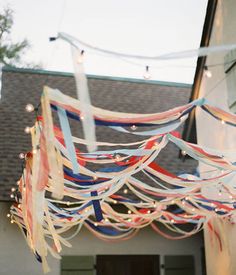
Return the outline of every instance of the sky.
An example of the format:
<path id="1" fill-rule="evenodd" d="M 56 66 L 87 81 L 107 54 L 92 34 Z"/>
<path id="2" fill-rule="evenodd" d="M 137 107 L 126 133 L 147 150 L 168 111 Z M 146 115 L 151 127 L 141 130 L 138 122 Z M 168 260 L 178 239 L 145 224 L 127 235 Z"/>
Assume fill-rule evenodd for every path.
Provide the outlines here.
<path id="1" fill-rule="evenodd" d="M 57 32 L 65 32 L 77 38 L 94 46 L 125 53 L 149 56 L 199 48 L 207 4 L 207 0 L 116 0 L 39 0 L 0 0 L 0 8 L 9 5 L 14 11 L 14 24 L 12 32 L 12 40 L 16 41 L 27 38 L 31 45 L 31 49 L 27 51 L 24 57 L 25 61 L 40 64 L 46 70 L 69 72 L 73 71 L 71 54 L 69 45 L 61 40 L 49 43 L 48 37 L 57 36 Z M 148 64 L 141 63 L 139 66 L 127 63 L 117 58 L 105 57 L 95 53 L 86 53 L 84 60 L 85 69 L 87 74 L 103 75 L 143 79 L 145 66 L 150 65 L 151 80 L 192 83 L 196 64 L 196 58 L 184 59 L 176 61 L 165 61 Z"/>

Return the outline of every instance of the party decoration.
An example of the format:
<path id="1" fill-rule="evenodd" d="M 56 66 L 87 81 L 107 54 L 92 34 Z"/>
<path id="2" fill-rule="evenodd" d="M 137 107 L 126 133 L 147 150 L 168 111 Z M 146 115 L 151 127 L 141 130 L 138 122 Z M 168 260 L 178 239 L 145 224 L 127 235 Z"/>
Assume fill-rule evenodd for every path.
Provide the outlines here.
<path id="1" fill-rule="evenodd" d="M 200 230 L 214 216 L 231 219 L 235 211 L 235 176 L 236 166 L 232 158 L 232 152 L 223 152 L 186 142 L 176 135 L 175 131 L 187 118 L 190 112 L 196 108 L 200 108 L 208 114 L 225 124 L 236 126 L 236 116 L 211 105 L 207 100 L 203 98 L 165 112 L 149 114 L 139 114 L 114 112 L 91 106 L 94 122 L 97 127 L 108 127 L 125 135 L 140 136 L 139 141 L 123 143 L 96 141 L 94 146 L 104 149 L 93 151 L 84 149 L 89 142 L 86 138 L 80 138 L 72 135 L 70 120 L 79 125 L 83 120 L 83 109 L 80 101 L 63 94 L 58 90 L 45 87 L 41 100 L 42 116 L 38 116 L 34 126 L 29 130 L 32 137 L 32 150 L 24 155 L 25 167 L 21 178 L 18 183 L 18 189 L 13 192 L 17 202 L 11 207 L 11 221 L 17 223 L 21 229 L 30 247 L 37 258 L 42 263 L 45 273 L 49 270 L 46 258 L 49 252 L 58 259 L 63 245 L 70 247 L 69 240 L 84 226 L 99 238 L 108 241 L 126 240 L 132 237 L 141 229 L 150 225 L 156 232 L 170 239 L 179 239 L 191 236 Z M 201 176 L 189 175 L 176 176 L 160 166 L 156 160 L 161 150 L 165 148 L 168 143 L 173 143 L 191 157 L 207 165 L 216 172 L 208 178 L 206 174 Z M 203 189 L 214 187 L 218 193 L 210 197 L 203 193 Z M 70 237 L 66 233 L 75 227 L 75 231 Z M 191 229 L 185 229 L 184 224 L 191 224 Z"/>

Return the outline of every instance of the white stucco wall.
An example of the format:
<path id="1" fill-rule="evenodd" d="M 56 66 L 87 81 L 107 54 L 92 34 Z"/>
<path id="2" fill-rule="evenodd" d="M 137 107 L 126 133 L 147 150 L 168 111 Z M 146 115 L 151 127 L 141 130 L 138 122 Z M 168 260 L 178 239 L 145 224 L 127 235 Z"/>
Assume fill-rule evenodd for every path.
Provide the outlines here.
<path id="1" fill-rule="evenodd" d="M 139 232 L 137 236 L 128 241 L 109 244 L 98 239 L 85 229 L 84 228 L 79 235 L 72 240 L 73 248 L 64 248 L 62 254 L 65 255 L 87 255 L 110 254 L 145 254 L 168 255 L 194 255 L 195 259 L 196 273 L 195 275 L 201 275 L 201 251 L 202 241 L 200 236 L 196 235 L 187 239 L 176 241 L 170 241 L 160 236 L 150 229 L 145 229 Z M 9 211 L 9 204 L 4 203 L 0 203 L 0 215 L 1 219 L 0 226 L 0 275 L 11 275 L 15 274 L 20 275 L 37 275 L 42 274 L 41 266 L 35 259 L 27 246 L 22 234 L 15 224 L 10 224 L 9 220 L 6 216 Z M 60 262 L 49 257 L 49 264 L 51 268 L 50 275 L 60 275 Z"/>
<path id="2" fill-rule="evenodd" d="M 216 230 L 222 233 L 223 250 L 220 251 L 218 242 L 212 238 L 213 234 L 207 229 L 205 231 L 205 242 L 206 250 L 207 272 L 208 275 L 236 275 L 236 266 L 234 256 L 236 249 L 236 226 L 225 221 L 224 224 L 218 225 L 216 223 Z M 203 111 L 199 109 L 196 113 L 198 144 L 221 150 L 227 150 L 236 151 L 236 128 L 222 124 Z M 211 38 L 210 45 L 216 45 L 236 43 L 236 0 L 221 0 L 218 4 Z M 224 109 L 228 110 L 226 76 L 224 72 L 224 65 L 220 66 L 211 67 L 212 74 L 212 78 L 203 77 L 200 90 L 200 97 L 206 97 L 211 103 Z M 224 57 L 226 53 L 223 53 L 211 55 L 207 58 L 206 65 L 224 63 Z M 205 172 L 213 169 L 202 164 L 200 166 L 200 172 Z M 207 192 L 211 196 L 213 191 L 204 189 L 203 192 Z M 217 223 L 217 218 L 213 221 Z"/>

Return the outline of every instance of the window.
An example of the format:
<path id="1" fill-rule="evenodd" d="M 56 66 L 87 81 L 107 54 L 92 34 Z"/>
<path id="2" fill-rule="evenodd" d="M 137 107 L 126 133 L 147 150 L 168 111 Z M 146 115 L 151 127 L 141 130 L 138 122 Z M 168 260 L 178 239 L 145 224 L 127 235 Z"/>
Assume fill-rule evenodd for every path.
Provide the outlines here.
<path id="1" fill-rule="evenodd" d="M 97 258 L 96 269 L 97 267 L 97 275 L 159 275 L 160 270 L 159 263 L 159 255 L 98 255 Z"/>
<path id="2" fill-rule="evenodd" d="M 174 256 L 170 255 L 172 256 L 164 256 L 164 271 L 165 269 L 164 275 L 194 275 L 195 273 L 194 261 L 194 257 L 190 255 L 182 255 Z"/>
<path id="3" fill-rule="evenodd" d="M 236 113 L 236 65 L 236 50 L 231 50 L 233 51 L 228 52 L 225 57 L 224 59 L 225 67 L 224 65 L 225 74 L 227 74 L 226 83 L 227 83 L 228 97 L 228 105 L 230 109 L 231 112 Z"/>
<path id="4" fill-rule="evenodd" d="M 61 262 L 61 275 L 95 275 L 94 261 L 94 257 L 92 256 L 63 256 Z"/>

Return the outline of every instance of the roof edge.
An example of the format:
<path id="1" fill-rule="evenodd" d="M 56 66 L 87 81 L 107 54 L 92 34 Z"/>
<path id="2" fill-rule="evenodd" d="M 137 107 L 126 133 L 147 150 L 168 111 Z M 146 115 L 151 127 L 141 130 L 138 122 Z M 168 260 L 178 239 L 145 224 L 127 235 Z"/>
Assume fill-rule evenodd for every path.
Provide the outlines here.
<path id="1" fill-rule="evenodd" d="M 209 46 L 211 36 L 213 27 L 216 10 L 217 8 L 218 0 L 208 0 L 208 4 L 207 6 L 204 24 L 202 34 L 200 45 L 200 47 L 205 47 Z M 204 70 L 204 68 L 206 61 L 206 56 L 203 56 L 198 58 L 197 63 L 192 90 L 189 101 L 191 102 L 199 97 L 199 93 Z M 197 143 L 196 126 L 195 117 L 195 113 L 196 112 L 192 111 L 189 116 L 185 124 L 183 134 L 183 138 L 184 140 L 192 142 Z"/>
<path id="2" fill-rule="evenodd" d="M 115 81 L 119 81 L 136 83 L 149 84 L 153 84 L 157 85 L 173 87 L 190 88 L 192 87 L 192 84 L 175 82 L 160 81 L 154 80 L 145 80 L 133 78 L 118 77 L 112 76 L 103 76 L 97 75 L 87 74 L 88 79 L 108 80 Z M 3 72 L 12 72 L 34 74 L 47 75 L 56 76 L 69 77 L 73 77 L 73 73 L 67 72 L 54 71 L 38 69 L 19 68 L 15 67 L 5 66 L 2 69 Z"/>

